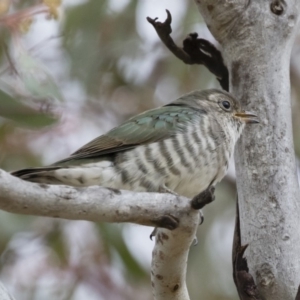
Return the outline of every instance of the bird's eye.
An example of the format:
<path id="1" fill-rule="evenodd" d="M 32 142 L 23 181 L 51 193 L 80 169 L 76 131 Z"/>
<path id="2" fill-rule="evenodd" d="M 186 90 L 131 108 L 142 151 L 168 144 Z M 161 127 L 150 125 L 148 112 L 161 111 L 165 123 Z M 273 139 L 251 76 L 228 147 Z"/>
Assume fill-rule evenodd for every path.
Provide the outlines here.
<path id="1" fill-rule="evenodd" d="M 231 103 L 230 102 L 225 100 L 226 101 L 222 101 L 221 104 L 222 108 L 224 108 L 226 110 L 230 110 L 231 107 Z"/>

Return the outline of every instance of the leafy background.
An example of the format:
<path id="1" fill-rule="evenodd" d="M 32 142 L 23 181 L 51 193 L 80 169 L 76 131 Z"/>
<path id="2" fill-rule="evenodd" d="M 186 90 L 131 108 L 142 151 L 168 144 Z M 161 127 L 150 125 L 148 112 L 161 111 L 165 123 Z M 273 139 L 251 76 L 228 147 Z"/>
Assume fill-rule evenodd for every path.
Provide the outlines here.
<path id="1" fill-rule="evenodd" d="M 0 167 L 9 171 L 31 166 L 45 165 L 67 156 L 85 143 L 139 112 L 168 103 L 182 94 L 193 90 L 220 86 L 203 66 L 187 66 L 170 54 L 159 40 L 152 26 L 146 20 L 147 16 L 164 20 L 166 16 L 165 9 L 169 9 L 173 16 L 173 38 L 179 44 L 189 32 L 198 32 L 200 36 L 216 43 L 202 21 L 193 1 L 183 0 L 85 0 L 47 0 L 41 1 L 25 0 L 0 0 Z M 98 224 L 82 221 L 71 221 L 16 215 L 0 211 L 0 279 L 18 300 L 45 299 L 151 299 L 150 265 L 153 243 L 149 239 L 151 228 L 134 225 Z M 238 299 L 232 279 L 231 253 L 235 208 L 235 186 L 234 169 L 217 188 L 216 201 L 204 209 L 205 221 L 198 229 L 199 244 L 191 248 L 187 278 L 191 299 L 221 300 Z M 299 115 L 299 37 L 293 51 L 291 66 L 293 116 Z M 300 154 L 300 118 L 294 118 L 295 152 Z"/>

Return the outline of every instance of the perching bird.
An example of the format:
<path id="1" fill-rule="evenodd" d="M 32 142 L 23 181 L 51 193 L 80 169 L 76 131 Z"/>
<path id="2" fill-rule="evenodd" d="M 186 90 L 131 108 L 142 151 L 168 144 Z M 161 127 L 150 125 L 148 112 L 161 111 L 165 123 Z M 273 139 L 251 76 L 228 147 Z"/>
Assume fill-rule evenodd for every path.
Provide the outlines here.
<path id="1" fill-rule="evenodd" d="M 12 174 L 28 181 L 52 184 L 62 184 L 74 186 L 84 186 L 99 185 L 112 188 L 132 190 L 139 192 L 173 192 L 189 198 L 214 185 L 223 178 L 227 170 L 229 160 L 233 153 L 235 144 L 241 133 L 246 123 L 258 123 L 257 116 L 252 113 L 242 111 L 239 102 L 227 92 L 212 89 L 201 91 L 195 91 L 185 95 L 165 106 L 143 112 L 87 144 L 65 159 L 46 167 L 26 169 L 13 172 Z"/>

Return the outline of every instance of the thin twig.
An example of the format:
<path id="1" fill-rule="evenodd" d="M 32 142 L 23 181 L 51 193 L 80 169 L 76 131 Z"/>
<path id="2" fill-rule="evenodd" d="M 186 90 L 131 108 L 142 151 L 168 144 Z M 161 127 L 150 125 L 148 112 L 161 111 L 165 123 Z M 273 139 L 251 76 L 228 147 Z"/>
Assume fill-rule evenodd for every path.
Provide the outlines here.
<path id="1" fill-rule="evenodd" d="M 167 19 L 163 22 L 158 22 L 156 17 L 154 19 L 147 17 L 148 22 L 152 24 L 161 40 L 174 55 L 185 63 L 188 64 L 202 64 L 207 67 L 209 71 L 213 73 L 216 77 L 223 89 L 227 91 L 229 90 L 229 79 L 228 70 L 224 63 L 223 58 L 221 53 L 213 44 L 206 40 L 198 38 L 198 33 L 193 33 L 189 34 L 187 38 L 183 42 L 183 47 L 181 48 L 176 45 L 170 35 L 172 31 L 171 25 L 172 19 L 171 13 L 166 9 L 167 15 Z"/>
<path id="2" fill-rule="evenodd" d="M 14 63 L 11 58 L 10 54 L 8 50 L 7 44 L 5 43 L 3 43 L 3 46 L 4 52 L 7 58 L 9 65 L 9 67 L 15 75 L 19 75 L 19 74 L 14 64 Z"/>

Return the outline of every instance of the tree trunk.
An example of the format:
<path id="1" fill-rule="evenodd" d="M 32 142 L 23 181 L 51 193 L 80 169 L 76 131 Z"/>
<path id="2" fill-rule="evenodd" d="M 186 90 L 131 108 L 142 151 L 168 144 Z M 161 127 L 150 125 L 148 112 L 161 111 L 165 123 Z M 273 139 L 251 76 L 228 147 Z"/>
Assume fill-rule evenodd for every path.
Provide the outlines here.
<path id="1" fill-rule="evenodd" d="M 291 49 L 296 35 L 299 22 L 300 1 L 294 0 L 251 1 L 247 0 L 195 0 L 210 30 L 223 48 L 223 53 L 230 75 L 230 90 L 241 102 L 245 109 L 256 112 L 261 122 L 259 126 L 246 128 L 237 146 L 235 158 L 236 166 L 242 244 L 249 244 L 246 254 L 250 271 L 256 282 L 260 294 L 263 299 L 282 300 L 295 299 L 300 280 L 300 215 L 299 194 L 292 134 L 289 69 Z"/>

